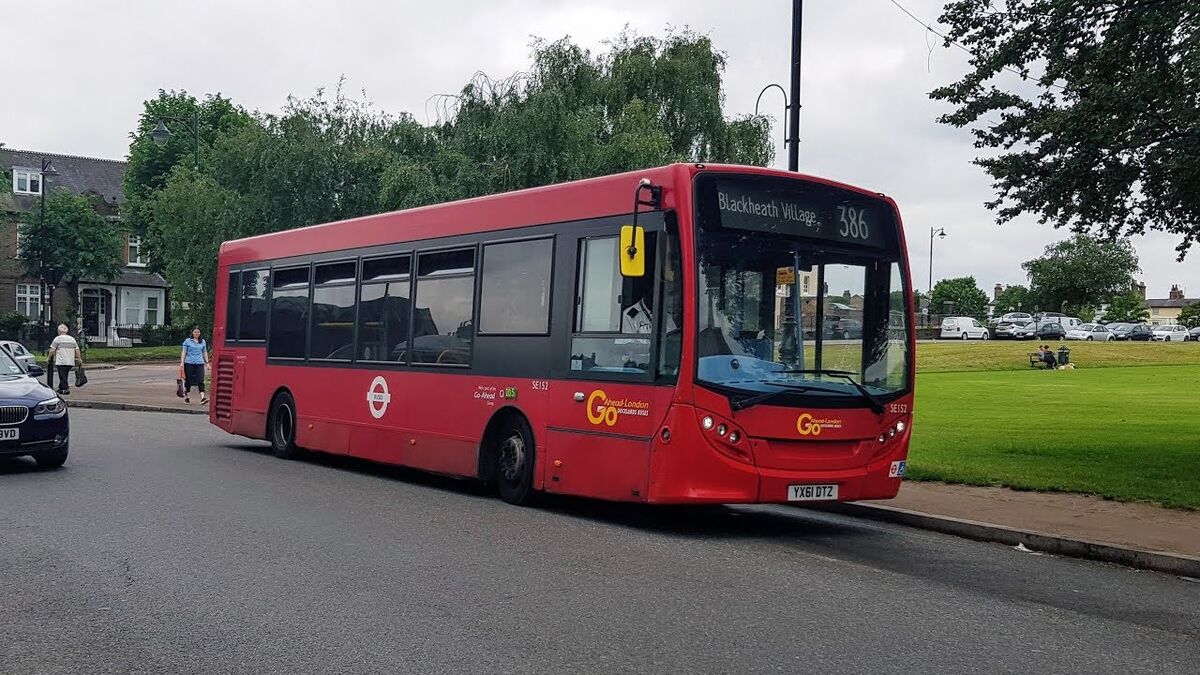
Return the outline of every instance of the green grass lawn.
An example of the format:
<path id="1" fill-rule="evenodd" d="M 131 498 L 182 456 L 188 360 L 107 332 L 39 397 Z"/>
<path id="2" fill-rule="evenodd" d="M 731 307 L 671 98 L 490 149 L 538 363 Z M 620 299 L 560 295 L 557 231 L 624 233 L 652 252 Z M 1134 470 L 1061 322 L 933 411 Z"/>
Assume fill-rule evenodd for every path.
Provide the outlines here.
<path id="1" fill-rule="evenodd" d="M 1039 341 L 992 340 L 987 342 L 971 341 L 943 341 L 918 343 L 917 364 L 919 373 L 1006 370 L 1030 370 L 1027 357 L 1028 352 L 1036 352 Z M 1061 342 L 1041 341 L 1040 344 L 1049 344 L 1056 353 L 1061 344 L 1071 349 L 1071 360 L 1083 368 L 1164 365 L 1200 365 L 1200 343 L 1194 342 L 1087 342 L 1081 341 Z"/>
<path id="2" fill-rule="evenodd" d="M 1019 372 L 990 371 L 925 373 L 918 377 L 913 436 L 908 474 L 913 479 L 1084 493 L 1125 501 L 1144 501 L 1200 510 L 1200 365 L 1125 367 L 1110 366 L 1051 372 L 1030 370 L 1026 362 Z M 1087 345 L 1078 359 L 1084 364 L 1108 364 L 1107 348 L 1126 348 L 1140 356 L 1154 353 L 1195 365 L 1200 345 Z M 985 348 L 969 364 L 995 360 L 1002 351 L 995 345 L 974 345 Z M 949 349 L 929 359 L 947 370 L 953 369 Z"/>

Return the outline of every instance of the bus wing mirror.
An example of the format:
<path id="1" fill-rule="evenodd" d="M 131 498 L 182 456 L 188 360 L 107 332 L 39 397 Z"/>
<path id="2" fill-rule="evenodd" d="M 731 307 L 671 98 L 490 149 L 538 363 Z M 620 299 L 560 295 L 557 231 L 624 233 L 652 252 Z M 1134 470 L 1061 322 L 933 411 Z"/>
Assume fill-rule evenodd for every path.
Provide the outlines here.
<path id="1" fill-rule="evenodd" d="M 626 225 L 621 227 L 620 236 L 621 263 L 620 267 L 621 275 L 628 278 L 636 278 L 645 276 L 645 232 L 642 226 Z"/>

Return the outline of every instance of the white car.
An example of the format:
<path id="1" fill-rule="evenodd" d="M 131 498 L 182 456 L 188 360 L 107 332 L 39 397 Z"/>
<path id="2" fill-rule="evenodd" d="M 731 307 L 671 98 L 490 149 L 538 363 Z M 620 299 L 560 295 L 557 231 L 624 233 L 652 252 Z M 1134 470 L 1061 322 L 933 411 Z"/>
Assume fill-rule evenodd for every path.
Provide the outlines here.
<path id="1" fill-rule="evenodd" d="M 21 343 L 13 341 L 4 340 L 0 340 L 0 348 L 4 349 L 12 358 L 28 372 L 30 366 L 35 365 L 36 361 L 35 355 L 27 350 Z"/>
<path id="2" fill-rule="evenodd" d="M 1022 312 L 1010 312 L 1003 315 L 999 318 L 998 323 L 1014 323 L 1023 324 L 1032 322 L 1034 319 L 1031 314 Z"/>
<path id="3" fill-rule="evenodd" d="M 940 335 L 942 339 L 978 339 L 987 340 L 991 337 L 988 328 L 975 319 L 968 317 L 945 317 L 942 322 Z"/>
<path id="4" fill-rule="evenodd" d="M 1180 325 L 1161 325 L 1153 328 L 1153 339 L 1157 341 L 1187 341 L 1189 334 L 1188 328 Z"/>
<path id="5" fill-rule="evenodd" d="M 1099 324 L 1081 324 L 1066 331 L 1066 340 L 1106 341 L 1110 341 L 1114 339 L 1114 335 L 1103 325 Z"/>

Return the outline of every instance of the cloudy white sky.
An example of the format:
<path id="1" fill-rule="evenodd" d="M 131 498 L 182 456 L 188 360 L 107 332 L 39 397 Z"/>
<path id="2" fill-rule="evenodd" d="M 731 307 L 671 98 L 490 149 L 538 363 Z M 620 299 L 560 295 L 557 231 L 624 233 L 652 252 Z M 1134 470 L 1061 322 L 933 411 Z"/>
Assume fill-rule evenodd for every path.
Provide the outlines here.
<path id="1" fill-rule="evenodd" d="M 0 105 L 0 141 L 13 148 L 123 159 L 141 103 L 160 88 L 222 93 L 248 108 L 275 112 L 289 94 L 305 95 L 346 75 L 351 91 L 363 90 L 384 111 L 408 111 L 424 121 L 430 95 L 457 91 L 477 70 L 501 77 L 527 68 L 531 37 L 569 37 L 596 50 L 626 25 L 642 33 L 661 34 L 668 26 L 686 26 L 708 34 L 728 56 L 725 109 L 729 115 L 752 113 L 758 91 L 769 82 L 788 83 L 790 4 L 787 0 L 656 0 L 487 0 L 340 0 L 205 0 L 198 2 L 59 0 L 48 3 L 5 2 L 2 11 L 6 49 L 13 63 Z M 1039 254 L 1045 245 L 1066 235 L 1026 219 L 1000 227 L 981 204 L 991 196 L 988 177 L 970 163 L 974 153 L 969 133 L 935 124 L 944 107 L 927 99 L 927 92 L 965 72 L 965 54 L 941 48 L 939 41 L 886 0 L 807 2 L 804 29 L 800 170 L 884 191 L 899 201 L 908 232 L 916 287 L 926 288 L 930 227 L 945 227 L 949 236 L 935 245 L 934 277 L 974 275 L 989 294 L 994 283 L 1025 283 L 1020 263 Z M 1135 240 L 1150 296 L 1165 297 L 1172 283 L 1187 287 L 1189 297 L 1200 296 L 1200 252 L 1176 264 L 1173 237 L 1155 234 Z M 915 15 L 933 23 L 941 11 L 938 0 L 901 0 Z M 770 91 L 762 106 L 776 113 L 776 137 L 782 140 L 782 96 Z M 775 166 L 785 167 L 787 155 L 779 142 Z"/>

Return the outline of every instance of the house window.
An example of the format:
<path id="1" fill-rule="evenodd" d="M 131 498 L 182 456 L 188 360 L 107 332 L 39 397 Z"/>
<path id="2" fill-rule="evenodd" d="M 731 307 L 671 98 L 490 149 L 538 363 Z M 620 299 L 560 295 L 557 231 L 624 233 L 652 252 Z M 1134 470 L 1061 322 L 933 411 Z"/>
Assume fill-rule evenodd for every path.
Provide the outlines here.
<path id="1" fill-rule="evenodd" d="M 147 296 L 145 299 L 145 324 L 156 326 L 160 325 L 158 319 L 158 296 Z"/>
<path id="2" fill-rule="evenodd" d="M 32 318 L 39 318 L 41 313 L 40 296 L 40 288 L 38 284 L 16 284 L 16 311 L 24 316 Z"/>
<path id="3" fill-rule="evenodd" d="M 146 260 L 142 254 L 142 244 L 140 236 L 130 235 L 128 239 L 128 265 L 141 267 L 146 265 Z"/>
<path id="4" fill-rule="evenodd" d="M 26 169 L 13 169 L 13 192 L 18 194 L 41 195 L 41 176 L 40 172 Z"/>
<path id="5" fill-rule="evenodd" d="M 122 308 L 124 324 L 137 326 L 144 325 L 159 325 L 159 294 L 155 291 L 141 291 L 134 289 L 124 291 Z"/>

